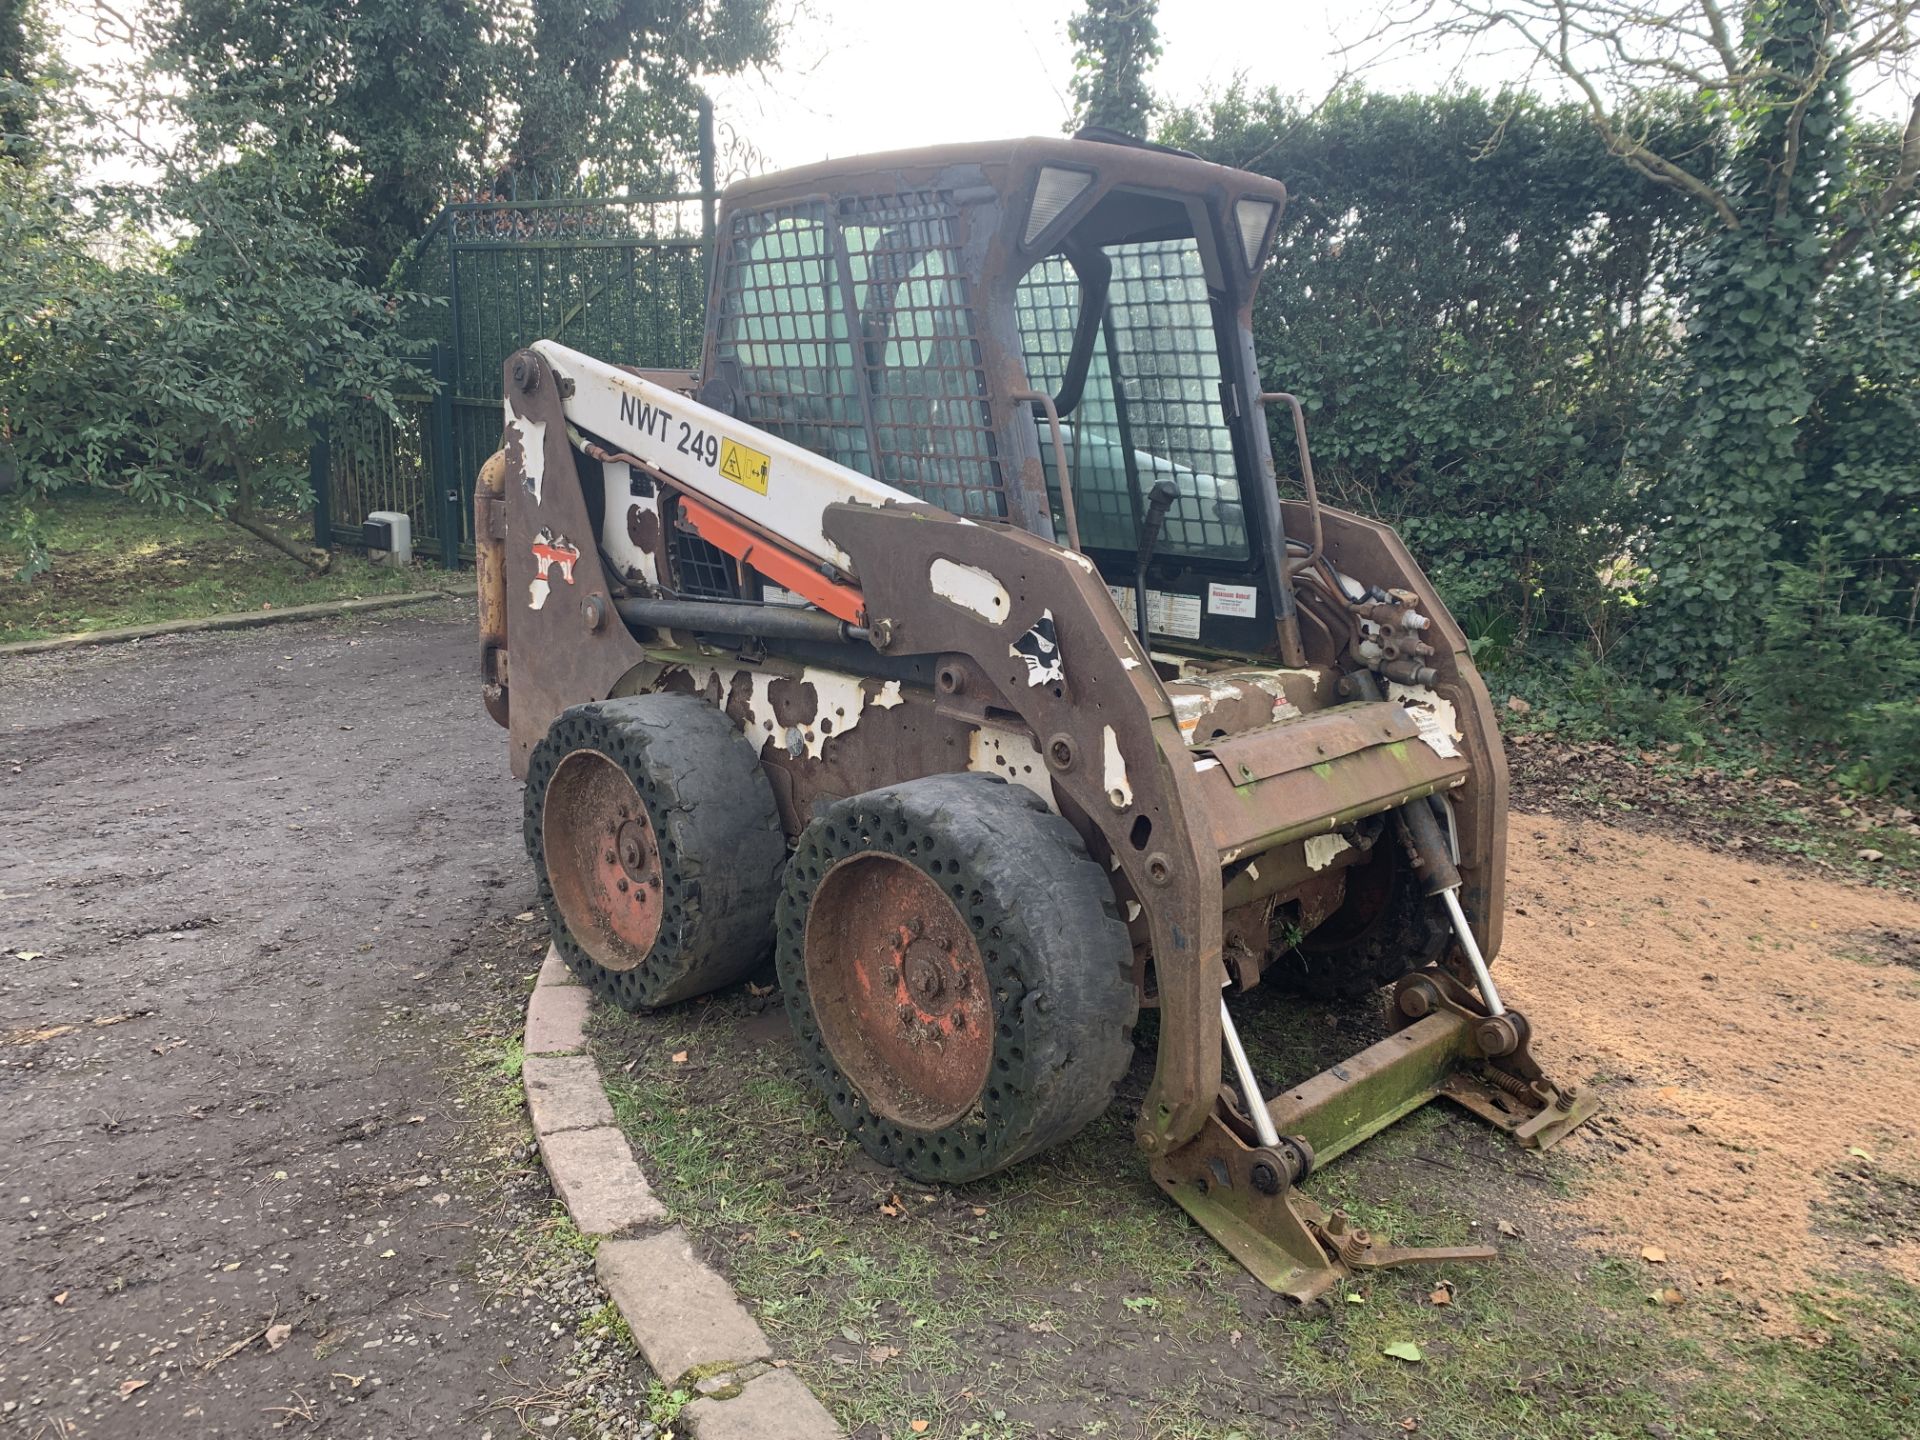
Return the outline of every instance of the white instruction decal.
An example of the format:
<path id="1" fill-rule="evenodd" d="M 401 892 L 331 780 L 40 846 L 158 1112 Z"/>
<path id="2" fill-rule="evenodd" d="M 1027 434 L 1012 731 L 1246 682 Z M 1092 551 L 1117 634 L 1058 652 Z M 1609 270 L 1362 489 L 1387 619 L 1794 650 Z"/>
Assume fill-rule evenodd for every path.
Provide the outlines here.
<path id="1" fill-rule="evenodd" d="M 1214 582 L 1208 586 L 1207 610 L 1209 614 L 1252 619 L 1258 619 L 1258 587 L 1250 584 L 1225 584 Z"/>
<path id="2" fill-rule="evenodd" d="M 1201 629 L 1201 602 L 1199 596 L 1149 590 L 1147 594 L 1149 628 L 1152 633 L 1178 638 L 1197 639 Z M 1135 592 L 1129 588 L 1109 586 L 1110 593 L 1121 613 L 1131 625 L 1136 617 Z"/>

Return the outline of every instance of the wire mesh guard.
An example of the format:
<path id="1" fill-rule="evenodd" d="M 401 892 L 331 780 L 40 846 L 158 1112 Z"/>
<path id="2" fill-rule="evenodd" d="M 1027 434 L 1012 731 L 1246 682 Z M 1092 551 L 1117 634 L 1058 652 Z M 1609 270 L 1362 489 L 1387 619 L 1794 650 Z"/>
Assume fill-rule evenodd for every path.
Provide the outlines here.
<path id="1" fill-rule="evenodd" d="M 959 265 L 951 200 L 939 191 L 843 198 L 831 209 L 822 201 L 735 214 L 729 224 L 718 321 L 718 366 L 737 391 L 742 417 L 805 447 L 956 513 L 1000 517 L 1008 511 L 966 281 Z"/>
<path id="2" fill-rule="evenodd" d="M 1162 477 L 1175 479 L 1179 494 L 1162 528 L 1157 552 L 1238 560 L 1248 554 L 1245 521 L 1232 443 L 1221 405 L 1222 368 L 1203 264 L 1196 240 L 1190 238 L 1107 246 L 1111 270 L 1099 335 L 1092 346 L 1082 392 L 1062 419 L 1082 541 L 1087 547 L 1131 551 L 1136 547 L 1141 496 Z M 1082 301 L 1079 279 L 1064 258 L 1054 254 L 1028 272 L 1016 292 L 1016 313 L 1029 379 L 1056 396 L 1065 383 Z M 1059 482 L 1048 446 L 1041 448 L 1059 530 Z"/>

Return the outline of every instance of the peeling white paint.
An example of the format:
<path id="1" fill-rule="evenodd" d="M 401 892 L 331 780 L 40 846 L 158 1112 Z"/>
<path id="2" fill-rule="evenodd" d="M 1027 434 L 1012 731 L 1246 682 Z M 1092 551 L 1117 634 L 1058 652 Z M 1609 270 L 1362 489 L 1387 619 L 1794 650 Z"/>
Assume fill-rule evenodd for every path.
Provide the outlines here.
<path id="1" fill-rule="evenodd" d="M 1103 727 L 1104 784 L 1109 802 L 1116 810 L 1124 810 L 1132 804 L 1133 796 L 1124 759 L 1121 754 L 1114 728 L 1110 725 Z"/>
<path id="2" fill-rule="evenodd" d="M 1191 747 L 1194 742 L 1199 721 L 1225 702 L 1242 698 L 1244 693 L 1239 684 L 1229 681 L 1210 680 L 1199 677 L 1182 683 L 1202 686 L 1201 691 L 1183 690 L 1171 694 L 1174 715 L 1184 741 Z"/>
<path id="3" fill-rule="evenodd" d="M 1327 868 L 1339 853 L 1351 848 L 1349 842 L 1337 832 L 1308 837 L 1304 842 L 1305 860 L 1310 871 L 1318 871 Z"/>
<path id="4" fill-rule="evenodd" d="M 1389 682 L 1387 695 L 1406 709 L 1418 727 L 1421 740 L 1443 758 L 1456 758 L 1461 754 L 1457 744 L 1464 738 L 1457 726 L 1457 715 L 1453 705 L 1430 688 Z"/>
<path id="5" fill-rule="evenodd" d="M 1010 612 L 1011 597 L 1003 584 L 990 571 L 938 557 L 930 566 L 929 583 L 936 594 L 950 602 L 996 625 L 1004 623 Z"/>
<path id="6" fill-rule="evenodd" d="M 637 573 L 649 583 L 658 583 L 657 564 L 655 555 L 634 543 L 629 530 L 629 513 L 636 508 L 645 513 L 658 514 L 658 496 L 636 497 L 631 494 L 630 468 L 623 462 L 603 462 L 601 466 L 604 501 L 600 544 L 605 553 L 624 574 Z"/>
<path id="7" fill-rule="evenodd" d="M 1273 723 L 1280 723 L 1301 718 L 1302 712 L 1288 699 L 1283 683 L 1273 674 L 1256 674 L 1250 677 L 1251 683 L 1271 697 L 1271 717 Z M 1313 687 L 1317 692 L 1319 676 L 1317 672 L 1287 672 L 1310 674 L 1314 683 Z"/>
<path id="8" fill-rule="evenodd" d="M 1136 921 L 1142 912 L 1142 908 L 1138 901 L 1130 900 L 1126 902 L 1126 918 L 1128 923 Z"/>
<path id="9" fill-rule="evenodd" d="M 1068 559 L 1079 566 L 1090 575 L 1096 573 L 1095 567 L 1089 558 L 1078 552 L 1069 550 L 1065 552 Z"/>
<path id="10" fill-rule="evenodd" d="M 544 479 L 544 434 L 546 422 L 519 416 L 508 405 L 506 422 L 519 441 L 525 485 L 537 506 L 541 502 Z"/>
<path id="11" fill-rule="evenodd" d="M 704 689 L 712 675 L 718 675 L 725 705 L 732 699 L 735 677 L 745 673 L 745 732 L 757 749 L 774 740 L 796 757 L 820 758 L 830 740 L 855 728 L 866 708 L 890 709 L 903 703 L 899 680 L 884 681 L 877 694 L 868 697 L 861 678 L 807 666 L 799 676 L 785 676 L 734 665 L 686 667 L 697 689 Z M 779 722 L 771 697 L 771 685 L 782 680 L 813 687 L 817 704 L 813 718 L 792 727 Z"/>
<path id="12" fill-rule="evenodd" d="M 1196 773 L 1203 773 L 1210 769 L 1221 768 L 1221 762 L 1213 756 L 1203 756 L 1196 759 L 1195 768 Z"/>
<path id="13" fill-rule="evenodd" d="M 973 731 L 969 738 L 968 770 L 977 773 L 992 774 L 1029 790 L 1040 797 L 1051 809 L 1057 810 L 1050 781 L 1037 742 L 1025 732 L 985 725 Z"/>
<path id="14" fill-rule="evenodd" d="M 1122 662 L 1123 668 L 1129 670 L 1138 669 L 1141 663 L 1137 658 L 1131 657 L 1123 657 Z"/>

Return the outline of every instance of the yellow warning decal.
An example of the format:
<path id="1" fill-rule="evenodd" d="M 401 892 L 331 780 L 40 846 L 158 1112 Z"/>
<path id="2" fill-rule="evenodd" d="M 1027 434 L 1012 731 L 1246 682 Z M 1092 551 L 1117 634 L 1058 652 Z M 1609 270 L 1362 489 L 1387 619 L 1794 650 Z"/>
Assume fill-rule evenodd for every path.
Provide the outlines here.
<path id="1" fill-rule="evenodd" d="M 763 496 L 768 493 L 769 456 L 728 439 L 723 439 L 718 469 L 721 475 Z"/>

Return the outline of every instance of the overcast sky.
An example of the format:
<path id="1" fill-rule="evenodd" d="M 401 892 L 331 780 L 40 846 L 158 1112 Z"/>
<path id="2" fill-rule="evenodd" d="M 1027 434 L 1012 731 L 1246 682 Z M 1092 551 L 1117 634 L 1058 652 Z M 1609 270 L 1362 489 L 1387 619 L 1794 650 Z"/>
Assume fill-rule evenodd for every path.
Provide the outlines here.
<path id="1" fill-rule="evenodd" d="M 1059 134 L 1070 112 L 1071 46 L 1065 31 L 1079 0 L 802 0 L 806 8 L 791 28 L 778 72 L 717 79 L 710 83 L 720 118 L 751 140 L 775 168 L 880 149 L 1029 134 Z M 1175 104 L 1192 102 L 1244 75 L 1256 86 L 1318 97 L 1340 73 L 1339 45 L 1362 36 L 1377 10 L 1366 0 L 1162 0 L 1158 18 L 1164 53 L 1151 78 L 1157 96 Z M 1451 62 L 1429 53 L 1401 58 L 1373 73 L 1372 81 L 1389 89 L 1445 84 Z"/>

